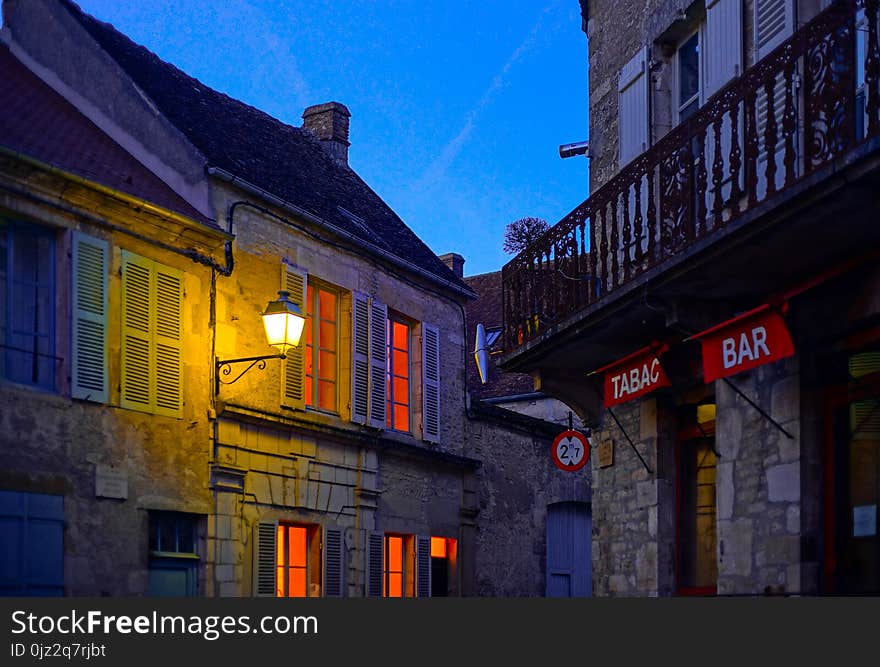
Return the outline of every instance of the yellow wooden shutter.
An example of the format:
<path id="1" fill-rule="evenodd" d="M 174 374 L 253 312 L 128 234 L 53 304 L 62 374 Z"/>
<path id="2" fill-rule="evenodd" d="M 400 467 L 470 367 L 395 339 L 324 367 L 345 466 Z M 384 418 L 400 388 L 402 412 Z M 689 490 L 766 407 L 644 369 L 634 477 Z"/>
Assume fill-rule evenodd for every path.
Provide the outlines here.
<path id="1" fill-rule="evenodd" d="M 72 248 L 73 288 L 73 305 L 71 389 L 72 397 L 104 403 L 108 402 L 107 350 L 106 345 L 107 323 L 107 271 L 109 247 L 106 241 L 74 231 Z"/>
<path id="2" fill-rule="evenodd" d="M 305 381 L 304 344 L 306 333 L 304 329 L 300 345 L 287 351 L 286 358 L 283 363 L 282 394 L 282 405 L 294 409 L 305 410 Z M 282 289 L 288 290 L 290 300 L 300 307 L 304 316 L 307 311 L 306 303 L 307 287 L 307 272 L 299 267 L 284 265 Z M 311 321 L 307 321 L 305 327 L 312 326 Z"/>
<path id="3" fill-rule="evenodd" d="M 122 252 L 122 340 L 121 407 L 150 412 L 154 409 L 155 402 L 151 386 L 153 384 L 154 368 L 151 351 L 151 321 L 153 317 L 152 283 L 153 279 L 153 262 L 127 251 Z"/>
<path id="4" fill-rule="evenodd" d="M 155 413 L 179 418 L 182 413 L 182 357 L 181 352 L 183 275 L 181 271 L 155 263 L 154 322 L 153 350 L 155 369 Z"/>

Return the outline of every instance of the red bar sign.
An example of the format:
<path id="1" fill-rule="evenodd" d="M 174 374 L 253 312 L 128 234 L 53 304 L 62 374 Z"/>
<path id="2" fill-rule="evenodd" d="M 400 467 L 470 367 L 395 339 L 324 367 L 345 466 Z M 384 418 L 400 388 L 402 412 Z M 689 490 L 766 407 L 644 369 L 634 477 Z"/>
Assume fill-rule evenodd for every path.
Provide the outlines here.
<path id="1" fill-rule="evenodd" d="M 702 347 L 704 380 L 706 383 L 764 365 L 790 356 L 794 354 L 794 346 L 782 314 L 768 305 L 764 305 L 692 337 L 701 340 Z"/>
<path id="2" fill-rule="evenodd" d="M 667 348 L 647 347 L 599 370 L 595 372 L 604 372 L 604 407 L 610 407 L 620 404 L 649 393 L 661 387 L 670 386 L 670 382 L 659 361 L 659 357 Z"/>

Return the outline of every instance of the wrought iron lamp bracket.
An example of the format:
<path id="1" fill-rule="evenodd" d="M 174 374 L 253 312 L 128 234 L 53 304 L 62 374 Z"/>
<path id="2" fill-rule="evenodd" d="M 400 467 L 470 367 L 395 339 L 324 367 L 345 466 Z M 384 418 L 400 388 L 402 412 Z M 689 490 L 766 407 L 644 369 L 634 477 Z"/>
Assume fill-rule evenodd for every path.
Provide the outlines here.
<path id="1" fill-rule="evenodd" d="M 224 360 L 215 359 L 215 394 L 219 393 L 220 384 L 230 385 L 236 382 L 256 365 L 260 371 L 266 368 L 266 360 L 271 359 L 286 359 L 286 354 L 276 354 Z M 246 367 L 232 379 L 225 380 L 220 377 L 226 377 L 232 374 L 232 364 L 251 363 Z"/>

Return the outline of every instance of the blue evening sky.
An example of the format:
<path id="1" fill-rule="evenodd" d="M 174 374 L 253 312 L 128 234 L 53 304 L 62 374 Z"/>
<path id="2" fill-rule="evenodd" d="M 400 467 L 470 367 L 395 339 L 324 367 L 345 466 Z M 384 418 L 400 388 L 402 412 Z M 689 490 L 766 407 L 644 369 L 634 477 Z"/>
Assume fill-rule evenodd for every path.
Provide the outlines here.
<path id="1" fill-rule="evenodd" d="M 553 224 L 587 197 L 588 161 L 582 156 L 561 160 L 558 145 L 587 139 L 587 47 L 577 0 L 495 1 L 378 0 L 374 1 L 192 0 L 77 0 L 81 7 L 208 85 L 298 127 L 304 107 L 333 100 L 344 103 L 351 110 L 350 165 L 436 253 L 457 252 L 466 257 L 465 275 L 496 271 L 510 258 L 501 249 L 505 224 L 523 216 L 541 217 Z"/>

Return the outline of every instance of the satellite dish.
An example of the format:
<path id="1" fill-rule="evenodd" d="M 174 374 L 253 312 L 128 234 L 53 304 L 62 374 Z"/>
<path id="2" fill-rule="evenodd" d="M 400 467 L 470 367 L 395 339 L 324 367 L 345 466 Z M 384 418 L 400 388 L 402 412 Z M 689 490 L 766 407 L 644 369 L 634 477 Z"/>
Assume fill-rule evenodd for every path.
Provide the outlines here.
<path id="1" fill-rule="evenodd" d="M 483 324 L 477 324 L 474 356 L 481 381 L 484 385 L 488 381 L 489 365 L 489 350 L 487 349 L 485 329 Z"/>

